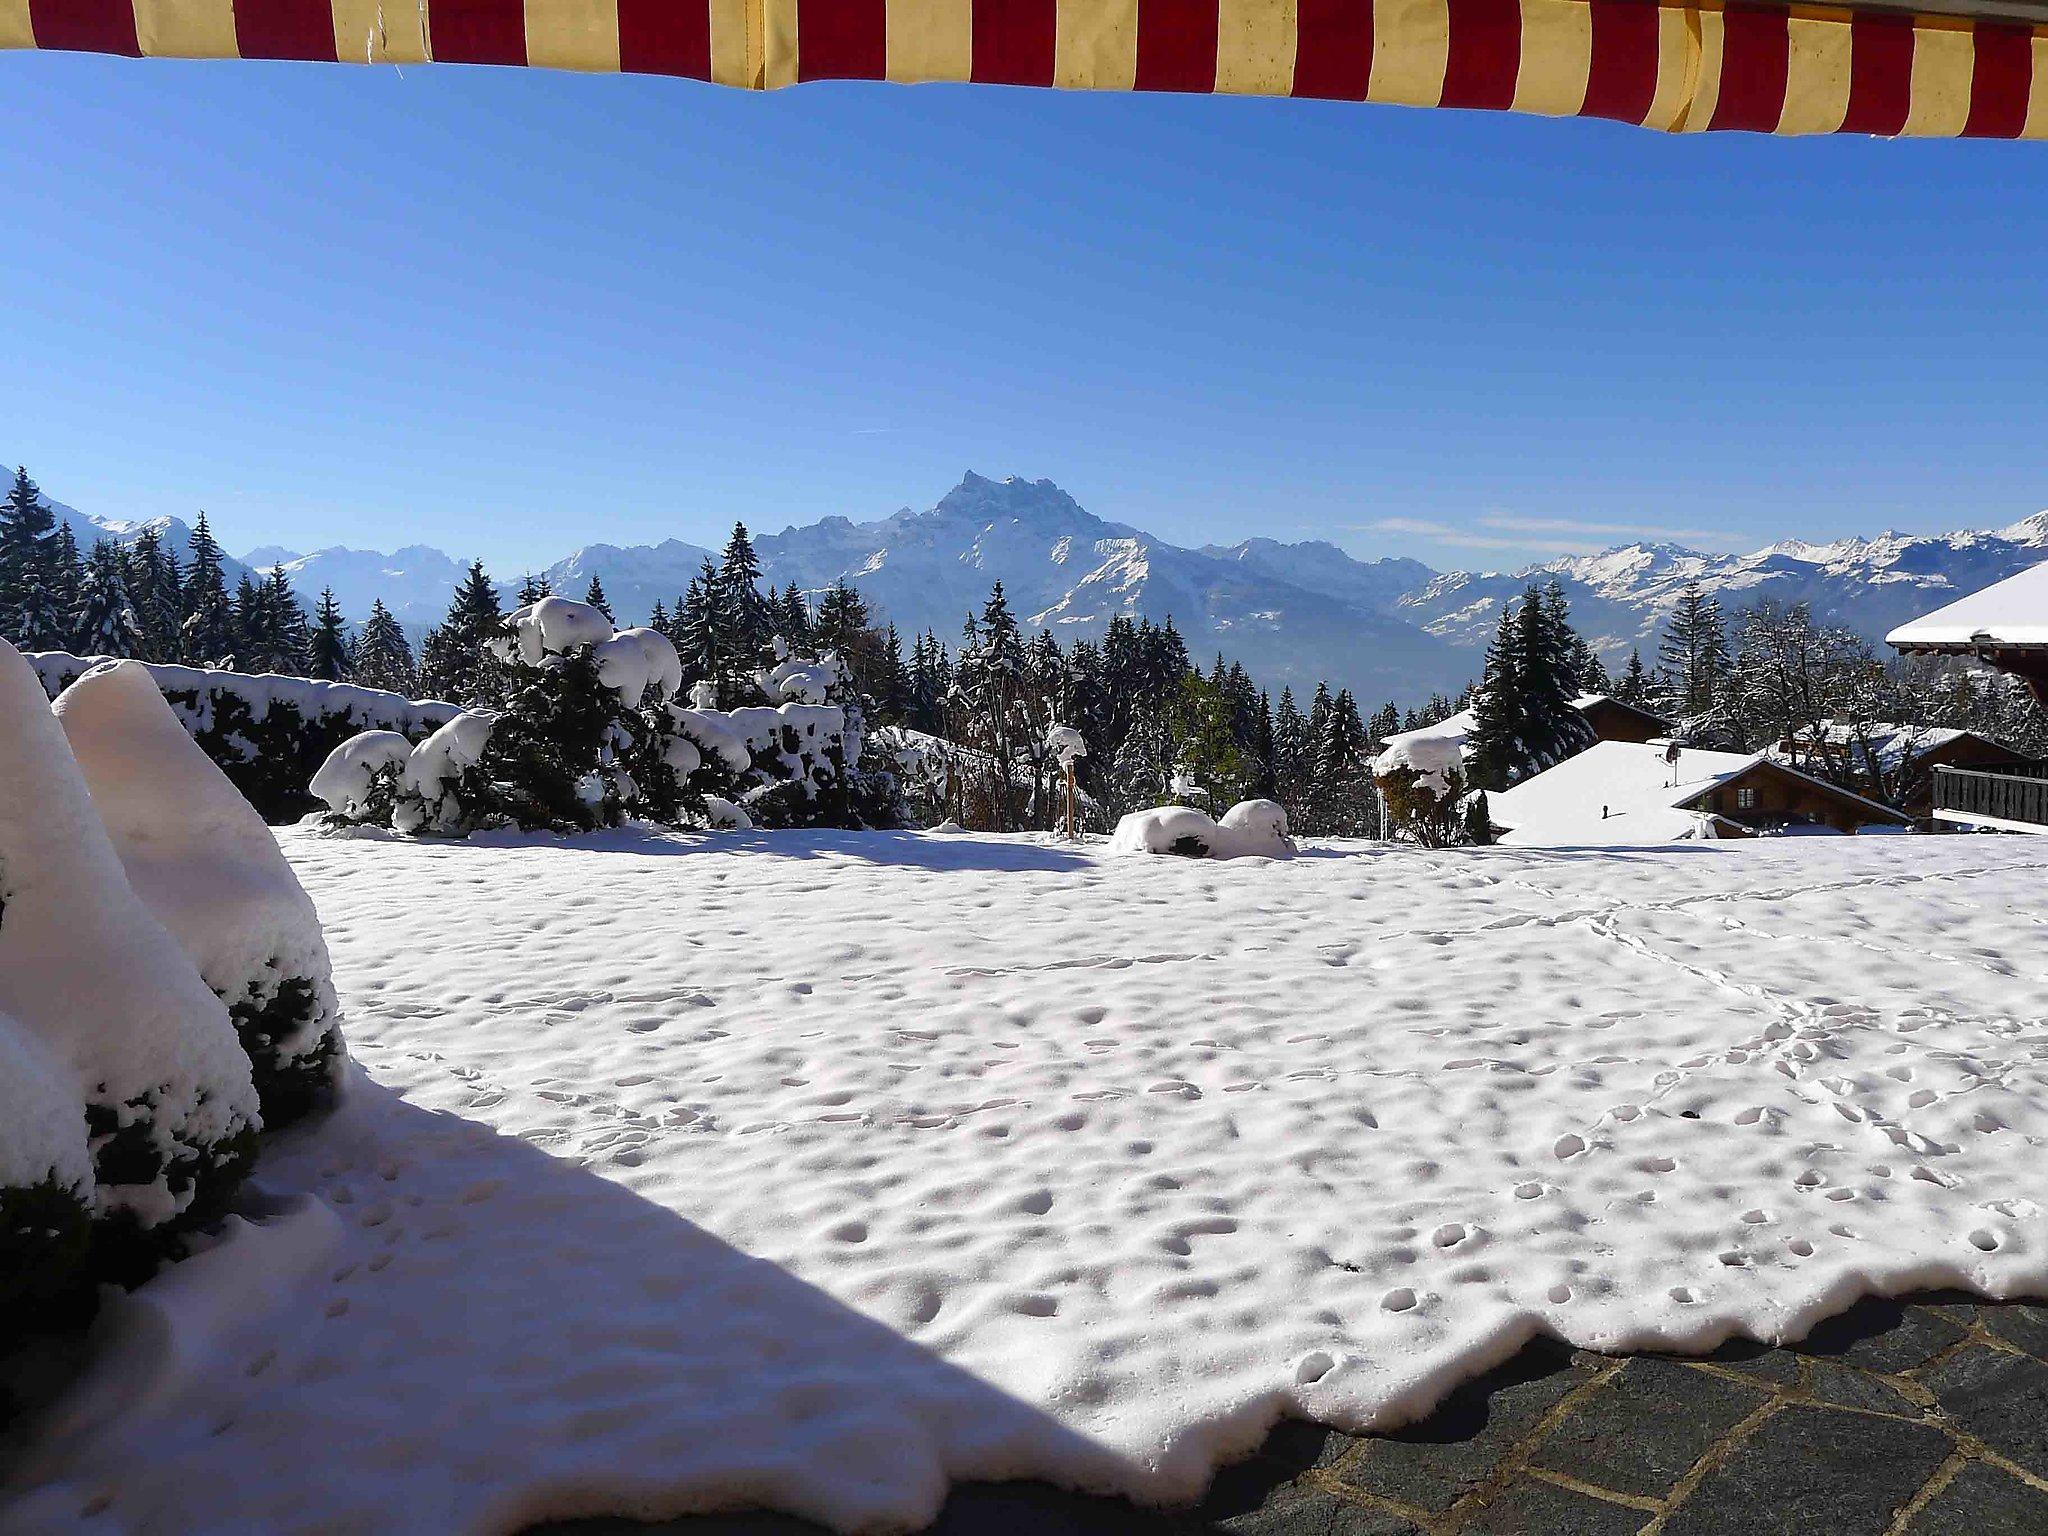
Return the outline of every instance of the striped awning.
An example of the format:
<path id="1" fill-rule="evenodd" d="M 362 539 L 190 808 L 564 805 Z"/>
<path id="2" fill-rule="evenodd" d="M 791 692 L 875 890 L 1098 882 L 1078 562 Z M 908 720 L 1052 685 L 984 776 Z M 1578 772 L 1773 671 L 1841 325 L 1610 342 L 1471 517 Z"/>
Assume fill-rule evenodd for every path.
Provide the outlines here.
<path id="1" fill-rule="evenodd" d="M 824 79 L 981 82 L 1076 89 L 1273 95 L 1607 118 L 1661 130 L 2048 138 L 2048 32 L 2027 0 L 1955 0 L 1953 16 L 1895 10 L 1648 0 L 0 0 L 0 47 L 76 50 L 140 56 L 264 58 L 394 64 L 450 62 L 668 74 L 759 90 Z"/>

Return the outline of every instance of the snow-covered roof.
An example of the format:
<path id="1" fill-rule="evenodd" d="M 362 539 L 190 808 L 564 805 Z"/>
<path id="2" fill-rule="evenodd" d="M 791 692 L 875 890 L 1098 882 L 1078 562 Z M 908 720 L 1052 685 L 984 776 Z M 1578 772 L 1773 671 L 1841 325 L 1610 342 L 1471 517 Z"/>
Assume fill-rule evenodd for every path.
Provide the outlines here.
<path id="1" fill-rule="evenodd" d="M 1979 647 L 2048 647 L 2048 562 L 2044 562 L 1889 632 L 1886 642 L 1902 649 L 1963 650 Z"/>
<path id="2" fill-rule="evenodd" d="M 1456 740 L 1461 745 L 1475 727 L 1475 712 L 1468 708 L 1431 725 L 1391 734 L 1384 739 L 1384 746 L 1390 749 L 1421 741 Z"/>
<path id="3" fill-rule="evenodd" d="M 2001 744 L 1960 728 L 1921 726 L 1889 722 L 1856 723 L 1828 720 L 1818 729 L 1804 730 L 1791 739 L 1794 745 L 1810 747 L 1821 742 L 1859 757 L 1867 753 L 1878 767 L 1889 773 L 1937 749 L 1964 738 L 1973 738 L 1995 748 Z"/>
<path id="4" fill-rule="evenodd" d="M 1805 773 L 1765 753 L 1745 754 L 1681 748 L 1675 763 L 1666 760 L 1667 744 L 1602 742 L 1503 792 L 1488 796 L 1489 819 L 1511 831 L 1506 842 L 1526 844 L 1634 844 L 1713 836 L 1714 815 L 1695 806 L 1713 788 L 1763 763 L 1867 807 L 1875 821 L 1898 822 L 1899 812 Z"/>

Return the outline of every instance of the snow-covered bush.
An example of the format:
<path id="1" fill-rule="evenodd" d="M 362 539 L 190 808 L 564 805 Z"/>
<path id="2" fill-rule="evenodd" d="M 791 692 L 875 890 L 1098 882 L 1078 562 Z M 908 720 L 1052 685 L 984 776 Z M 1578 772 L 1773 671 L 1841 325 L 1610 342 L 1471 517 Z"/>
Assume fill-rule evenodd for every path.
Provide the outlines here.
<path id="1" fill-rule="evenodd" d="M 1194 858 L 1291 857 L 1295 851 L 1283 806 L 1269 799 L 1238 802 L 1218 821 L 1198 809 L 1182 806 L 1166 806 L 1130 813 L 1119 820 L 1108 846 L 1111 854 L 1166 854 Z"/>
<path id="2" fill-rule="evenodd" d="M 315 807 L 307 782 L 336 745 L 367 729 L 394 732 L 416 741 L 458 712 L 454 704 L 413 701 L 401 695 L 359 686 L 268 674 L 249 674 L 164 664 L 146 666 L 185 729 L 267 822 L 292 822 Z M 91 668 L 112 658 L 47 652 L 28 657 L 52 699 Z"/>
<path id="3" fill-rule="evenodd" d="M 331 968 L 317 913 L 261 818 L 183 729 L 141 662 L 119 660 L 92 669 L 60 695 L 54 707 L 96 809 L 136 894 L 185 949 L 209 987 L 225 1002 L 250 1062 L 265 1124 L 273 1130 L 298 1118 L 333 1092 L 343 1058 Z"/>
<path id="4" fill-rule="evenodd" d="M 0 641 L 0 959 L 0 1005 L 61 1064 L 82 1099 L 95 1177 L 94 1206 L 104 1260 L 115 1269 L 146 1265 L 149 1241 L 218 1211 L 252 1159 L 259 1116 L 251 1071 L 224 1006 L 178 943 L 137 897 L 95 809 L 60 725 L 33 671 L 13 647 Z"/>
<path id="5" fill-rule="evenodd" d="M 1459 804 L 1465 793 L 1463 758 L 1464 736 L 1460 733 L 1428 734 L 1417 732 L 1396 737 L 1372 763 L 1373 780 L 1384 799 L 1391 829 L 1428 847 L 1443 847 L 1459 840 L 1464 826 Z"/>
<path id="6" fill-rule="evenodd" d="M 81 1273 L 87 1251 L 93 1175 L 87 1147 L 83 1100 L 76 1086 L 43 1045 L 6 1014 L 0 1012 L 0 1346 L 16 1329 L 39 1323 L 44 1309 L 71 1289 Z"/>
<path id="7" fill-rule="evenodd" d="M 677 701 L 684 675 L 673 643 L 652 628 L 613 632 L 602 614 L 589 605 L 549 597 L 512 613 L 491 647 L 511 678 L 506 701 L 494 711 L 466 711 L 402 754 L 390 737 L 369 733 L 339 746 L 315 776 L 314 788 L 338 821 L 387 823 L 400 832 L 457 836 L 495 824 L 572 832 L 613 825 L 629 817 L 695 827 L 891 824 L 898 819 L 896 779 L 884 764 L 862 761 L 867 746 L 859 703 L 836 656 L 800 662 L 785 658 L 756 677 L 770 703 L 726 712 L 705 708 L 698 689 L 689 708 Z"/>

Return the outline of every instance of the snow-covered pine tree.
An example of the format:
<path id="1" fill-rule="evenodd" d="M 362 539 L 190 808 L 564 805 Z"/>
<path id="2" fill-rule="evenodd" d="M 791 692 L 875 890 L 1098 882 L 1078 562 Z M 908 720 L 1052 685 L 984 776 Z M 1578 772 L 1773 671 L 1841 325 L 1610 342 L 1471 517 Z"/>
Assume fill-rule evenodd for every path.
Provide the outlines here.
<path id="1" fill-rule="evenodd" d="M 282 565 L 271 568 L 265 579 L 263 593 L 268 615 L 272 645 L 269 660 L 273 670 L 287 675 L 305 676 L 309 665 L 311 636 L 305 611 Z"/>
<path id="2" fill-rule="evenodd" d="M 352 680 L 365 686 L 411 695 L 416 691 L 417 679 L 410 647 L 399 624 L 380 599 L 374 599 L 370 613 L 354 640 L 350 668 Z"/>
<path id="3" fill-rule="evenodd" d="M 81 580 L 73 649 L 81 654 L 132 658 L 140 653 L 143 642 L 139 624 L 127 586 L 126 563 L 117 544 L 108 539 L 94 544 Z"/>
<path id="4" fill-rule="evenodd" d="M 69 524 L 61 522 L 48 542 L 48 573 L 51 603 L 62 620 L 61 645 L 66 649 L 77 651 L 84 562 Z"/>
<path id="5" fill-rule="evenodd" d="M 760 563 L 744 523 L 736 523 L 722 556 L 710 594 L 717 637 L 714 676 L 720 685 L 722 702 L 729 706 L 754 699 L 753 671 L 760 665 L 774 631 L 769 602 L 759 589 Z"/>
<path id="6" fill-rule="evenodd" d="M 299 1118 L 334 1091 L 342 1058 L 336 996 L 318 914 L 256 811 L 186 731 L 144 666 L 128 662 L 92 668 L 61 694 L 53 707 L 102 823 L 136 895 L 181 945 L 209 987 L 224 1003 L 249 1062 L 265 1126 L 274 1130 Z"/>
<path id="7" fill-rule="evenodd" d="M 0 641 L 0 866 L 6 870 L 5 914 L 0 924 L 0 1005 L 61 1063 L 82 1098 L 95 1172 L 96 1262 L 108 1278 L 133 1284 L 152 1268 L 167 1238 L 188 1225 L 217 1217 L 253 1159 L 258 1118 L 255 1088 L 226 1011 L 177 943 L 144 906 L 131 887 L 36 673 L 13 647 Z"/>
<path id="8" fill-rule="evenodd" d="M 349 678 L 352 648 L 345 619 L 331 587 L 325 587 L 320 595 L 308 648 L 308 676 L 329 681 L 343 681 Z"/>
<path id="9" fill-rule="evenodd" d="M 1526 719 L 1523 700 L 1524 634 L 1515 606 L 1504 606 L 1496 632 L 1486 651 L 1482 674 L 1473 705 L 1473 725 L 1465 741 L 1465 772 L 1468 783 L 1482 788 L 1503 789 L 1523 775 L 1527 759 L 1525 743 Z M 1533 590 L 1524 600 L 1533 600 Z"/>
<path id="10" fill-rule="evenodd" d="M 36 1037 L 5 1013 L 0 1013 L 0 1122 L 9 1133 L 0 1139 L 0 1351 L 17 1335 L 67 1318 L 89 1294 L 79 1283 L 89 1245 L 93 1182 L 82 1096 L 61 1062 Z"/>
<path id="11" fill-rule="evenodd" d="M 63 646 L 71 615 L 58 609 L 52 589 L 52 538 L 56 519 L 23 467 L 17 467 L 8 495 L 0 507 L 0 638 L 11 638 L 24 649 L 49 649 Z"/>
<path id="12" fill-rule="evenodd" d="M 273 670 L 268 661 L 274 647 L 269 614 L 263 591 L 245 571 L 239 579 L 233 595 L 230 653 L 236 669 L 251 673 Z"/>
<path id="13" fill-rule="evenodd" d="M 497 591 L 480 561 L 473 560 L 451 599 L 444 621 L 430 633 L 420 653 L 419 688 L 426 697 L 453 701 L 472 707 L 496 702 L 502 692 L 503 674 L 488 648 L 488 642 L 502 633 L 504 616 Z"/>
<path id="14" fill-rule="evenodd" d="M 1652 686 L 1650 678 L 1643 664 L 1639 649 L 1632 649 L 1628 664 L 1614 688 L 1614 696 L 1621 701 L 1640 707 L 1647 707 L 1651 701 Z"/>
<path id="15" fill-rule="evenodd" d="M 203 509 L 198 515 L 190 540 L 190 561 L 181 590 L 182 607 L 180 627 L 181 659 L 193 665 L 213 665 L 232 653 L 234 642 L 234 611 L 225 586 L 222 551 L 211 532 Z"/>
<path id="16" fill-rule="evenodd" d="M 818 620 L 801 590 L 791 581 L 771 602 L 775 633 L 781 636 L 796 654 L 819 654 L 834 647 L 831 642 L 821 638 Z"/>
<path id="17" fill-rule="evenodd" d="M 702 680 L 716 681 L 721 676 L 723 660 L 717 606 L 718 574 L 708 558 L 678 603 L 671 634 L 683 668 L 686 686 Z"/>
<path id="18" fill-rule="evenodd" d="M 173 663 L 181 657 L 184 575 L 175 551 L 162 541 L 158 528 L 152 523 L 143 528 L 129 554 L 129 592 L 141 629 L 144 661 Z"/>
<path id="19" fill-rule="evenodd" d="M 1591 655 L 1570 624 L 1568 603 L 1559 584 L 1553 579 L 1524 601 L 1521 619 L 1524 635 L 1524 707 L 1529 758 L 1526 773 L 1539 772 L 1590 746 L 1595 738 L 1590 725 L 1574 703 L 1583 691 L 1581 683 L 1582 657 Z"/>

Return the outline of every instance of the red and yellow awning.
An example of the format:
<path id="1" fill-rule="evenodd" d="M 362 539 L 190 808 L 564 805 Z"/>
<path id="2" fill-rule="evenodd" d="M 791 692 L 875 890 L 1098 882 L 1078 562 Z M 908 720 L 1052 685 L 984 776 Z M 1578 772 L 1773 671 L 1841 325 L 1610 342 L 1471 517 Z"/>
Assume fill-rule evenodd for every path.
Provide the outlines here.
<path id="1" fill-rule="evenodd" d="M 2048 32 L 2022 3 L 1997 18 L 1870 9 L 1647 0 L 0 0 L 0 47 L 78 50 L 139 56 L 264 58 L 379 63 L 455 62 L 670 74 L 758 90 L 823 79 L 966 81 L 1095 90 L 1146 90 L 1306 97 L 1608 118 L 1662 130 L 2048 138 Z"/>

